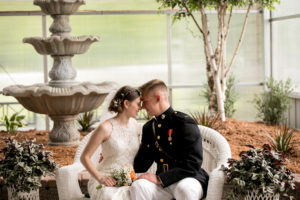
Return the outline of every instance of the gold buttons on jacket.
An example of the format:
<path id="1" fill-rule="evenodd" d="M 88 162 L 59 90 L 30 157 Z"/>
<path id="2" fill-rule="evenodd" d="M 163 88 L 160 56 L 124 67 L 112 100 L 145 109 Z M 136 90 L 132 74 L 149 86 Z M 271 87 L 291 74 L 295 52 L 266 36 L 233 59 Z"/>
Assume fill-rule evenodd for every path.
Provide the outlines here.
<path id="1" fill-rule="evenodd" d="M 160 162 L 164 162 L 164 161 L 161 157 Z"/>
<path id="2" fill-rule="evenodd" d="M 165 114 L 162 114 L 161 118 L 164 119 L 165 119 Z"/>
<path id="3" fill-rule="evenodd" d="M 160 138 L 160 136 L 157 136 L 158 141 Z"/>
<path id="4" fill-rule="evenodd" d="M 148 143 L 147 147 L 149 148 L 150 146 Z"/>
<path id="5" fill-rule="evenodd" d="M 158 128 L 161 128 L 162 125 L 160 124 L 158 124 Z"/>

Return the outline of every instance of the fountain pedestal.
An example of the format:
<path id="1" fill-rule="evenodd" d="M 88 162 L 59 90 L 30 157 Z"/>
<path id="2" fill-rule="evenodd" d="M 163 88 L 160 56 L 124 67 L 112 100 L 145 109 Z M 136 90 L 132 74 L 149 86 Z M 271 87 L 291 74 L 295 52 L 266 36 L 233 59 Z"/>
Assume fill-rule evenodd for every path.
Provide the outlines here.
<path id="1" fill-rule="evenodd" d="M 79 144 L 80 136 L 80 134 L 75 126 L 74 121 L 77 117 L 77 115 L 60 115 L 54 116 L 56 115 L 50 115 L 50 117 L 53 121 L 54 123 L 53 127 L 49 136 L 49 144 L 52 145 L 61 145 L 62 143 L 65 145 L 75 145 Z"/>

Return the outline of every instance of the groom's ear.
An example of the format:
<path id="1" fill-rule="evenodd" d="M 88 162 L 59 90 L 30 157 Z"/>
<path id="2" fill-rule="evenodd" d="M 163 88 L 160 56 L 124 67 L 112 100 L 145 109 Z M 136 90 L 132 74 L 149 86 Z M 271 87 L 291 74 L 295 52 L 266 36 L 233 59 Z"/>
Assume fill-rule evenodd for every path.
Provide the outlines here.
<path id="1" fill-rule="evenodd" d="M 160 101 L 161 98 L 160 94 L 157 94 L 156 97 L 157 101 Z"/>

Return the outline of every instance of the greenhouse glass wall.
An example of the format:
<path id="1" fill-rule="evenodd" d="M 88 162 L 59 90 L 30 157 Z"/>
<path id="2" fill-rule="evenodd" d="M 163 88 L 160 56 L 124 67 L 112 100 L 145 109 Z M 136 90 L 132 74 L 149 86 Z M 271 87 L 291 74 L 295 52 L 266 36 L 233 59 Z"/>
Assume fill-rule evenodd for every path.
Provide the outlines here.
<path id="1" fill-rule="evenodd" d="M 170 89 L 171 101 L 174 109 L 189 113 L 207 109 L 207 104 L 203 95 L 203 87 L 206 82 L 206 65 L 202 39 L 193 22 L 189 19 L 173 22 L 172 17 L 176 11 L 168 11 L 157 13 L 158 5 L 155 0 L 111 0 L 86 0 L 86 5 L 81 6 L 78 12 L 70 17 L 71 34 L 75 36 L 84 35 L 100 35 L 100 42 L 93 44 L 85 54 L 73 56 L 72 62 L 77 72 L 76 80 L 93 82 L 114 81 L 122 85 L 138 86 L 147 81 L 156 78 L 164 80 Z M 300 90 L 300 68 L 299 64 L 300 52 L 300 38 L 298 37 L 300 29 L 300 0 L 282 0 L 274 11 L 255 9 L 251 10 L 244 39 L 231 71 L 237 81 L 238 100 L 235 105 L 236 111 L 233 118 L 252 121 L 258 120 L 253 100 L 254 96 L 264 90 L 263 82 L 268 77 L 273 77 L 278 80 L 285 80 L 291 77 L 293 85 L 298 86 L 295 91 Z M 10 1 L 0 0 L 0 90 L 9 85 L 18 84 L 26 85 L 48 81 L 47 73 L 51 68 L 53 60 L 48 56 L 39 55 L 31 45 L 21 43 L 23 38 L 37 36 L 50 36 L 48 29 L 52 22 L 52 18 L 41 13 L 39 7 L 33 5 L 33 1 L 21 0 Z M 46 129 L 45 116 L 28 112 L 21 107 L 14 98 L 0 95 L 0 106 L 1 117 L 16 111 L 26 114 L 31 126 L 40 129 Z M 233 12 L 232 22 L 227 49 L 228 59 L 231 58 L 239 38 L 246 10 L 240 9 Z M 215 11 L 208 11 L 209 23 L 211 30 L 217 30 L 217 20 Z M 212 32 L 212 38 L 216 37 L 217 32 Z"/>

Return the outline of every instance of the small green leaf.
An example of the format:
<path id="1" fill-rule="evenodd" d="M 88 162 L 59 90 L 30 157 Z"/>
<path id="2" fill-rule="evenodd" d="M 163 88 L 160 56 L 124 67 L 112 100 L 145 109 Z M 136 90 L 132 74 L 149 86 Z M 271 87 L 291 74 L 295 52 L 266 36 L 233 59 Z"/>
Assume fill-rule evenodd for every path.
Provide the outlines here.
<path id="1" fill-rule="evenodd" d="M 99 185 L 95 188 L 98 190 L 100 190 L 102 187 L 102 185 Z"/>

